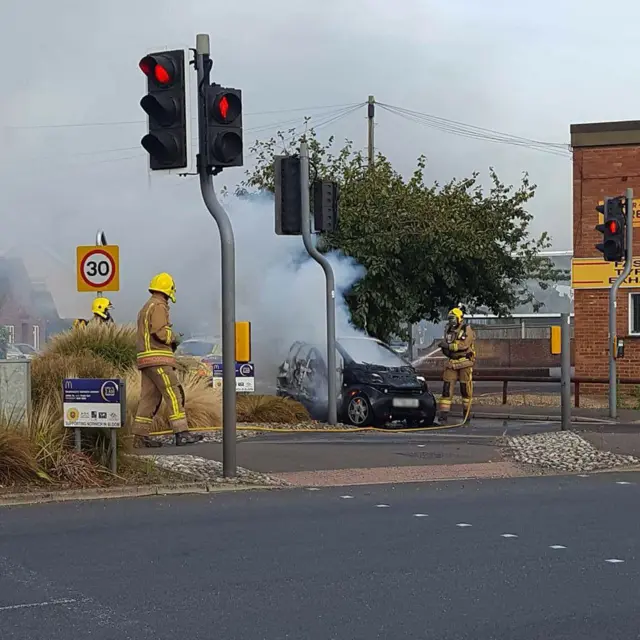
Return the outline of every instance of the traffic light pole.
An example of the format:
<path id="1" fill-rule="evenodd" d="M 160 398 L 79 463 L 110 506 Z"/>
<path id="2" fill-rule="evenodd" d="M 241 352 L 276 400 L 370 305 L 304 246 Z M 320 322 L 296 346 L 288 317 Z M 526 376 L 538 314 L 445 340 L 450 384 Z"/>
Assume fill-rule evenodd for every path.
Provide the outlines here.
<path id="1" fill-rule="evenodd" d="M 335 278 L 332 267 L 326 257 L 320 253 L 313 244 L 311 234 L 309 167 L 309 156 L 307 143 L 303 141 L 300 147 L 300 177 L 301 199 L 301 228 L 304 245 L 308 253 L 323 268 L 326 278 L 327 365 L 328 371 L 327 375 L 328 387 L 328 424 L 337 425 L 337 380 L 336 357 L 336 331 L 335 308 Z"/>
<path id="2" fill-rule="evenodd" d="M 617 293 L 619 288 L 631 271 L 633 255 L 633 190 L 629 188 L 626 191 L 626 247 L 625 264 L 623 270 L 611 287 L 609 299 L 609 414 L 611 418 L 617 418 L 617 334 L 616 324 L 617 314 Z"/>
<path id="3" fill-rule="evenodd" d="M 222 429 L 223 441 L 223 477 L 235 477 L 237 472 L 236 451 L 237 438 L 236 433 L 235 309 L 235 241 L 232 225 L 226 212 L 217 199 L 212 177 L 208 174 L 206 164 L 200 160 L 206 156 L 206 144 L 207 120 L 205 99 L 206 89 L 210 84 L 210 71 L 212 64 L 210 57 L 210 43 L 208 34 L 198 34 L 196 41 L 196 57 L 198 96 L 199 152 L 198 170 L 203 200 L 218 227 L 221 241 L 221 303 L 222 307 L 223 401 Z"/>

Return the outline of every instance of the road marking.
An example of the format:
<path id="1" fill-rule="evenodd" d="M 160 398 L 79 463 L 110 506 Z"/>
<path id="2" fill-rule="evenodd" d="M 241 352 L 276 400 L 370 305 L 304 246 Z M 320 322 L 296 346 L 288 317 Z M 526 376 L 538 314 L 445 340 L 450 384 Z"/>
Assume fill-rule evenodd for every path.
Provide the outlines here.
<path id="1" fill-rule="evenodd" d="M 501 534 L 501 537 L 506 538 L 515 538 L 519 537 L 515 534 L 507 533 L 503 533 L 505 534 Z"/>
<path id="2" fill-rule="evenodd" d="M 317 487 L 308 487 L 307 490 L 310 491 L 318 491 L 321 490 Z"/>
<path id="3" fill-rule="evenodd" d="M 458 527 L 470 527 L 473 525 L 466 523 L 459 523 L 455 525 Z"/>
<path id="4" fill-rule="evenodd" d="M 350 495 L 344 495 L 339 497 L 342 499 L 353 499 L 354 496 Z"/>
<path id="5" fill-rule="evenodd" d="M 581 474 L 579 475 L 578 476 L 578 477 L 583 478 L 587 478 L 590 476 L 586 474 Z"/>
<path id="6" fill-rule="evenodd" d="M 387 508 L 391 505 L 385 504 L 377 504 L 376 507 L 379 508 Z"/>
<path id="7" fill-rule="evenodd" d="M 16 605 L 4 606 L 0 607 L 0 611 L 7 611 L 38 607 L 43 607 L 59 605 L 75 603 L 78 601 L 75 599 L 57 599 L 59 600 L 54 600 L 35 603 L 21 604 Z"/>
<path id="8" fill-rule="evenodd" d="M 620 563 L 624 563 L 624 560 L 615 558 L 610 558 L 612 559 L 606 559 L 605 562 L 615 564 Z"/>
<path id="9" fill-rule="evenodd" d="M 566 549 L 566 546 L 560 545 L 551 545 L 550 548 L 556 550 Z"/>
<path id="10" fill-rule="evenodd" d="M 417 447 L 422 448 L 423 448 L 427 445 L 423 444 L 418 444 Z"/>
<path id="11" fill-rule="evenodd" d="M 416 513 L 412 515 L 415 517 L 420 517 L 418 518 L 424 517 L 428 517 L 428 514 L 422 513 Z"/>
<path id="12" fill-rule="evenodd" d="M 633 484 L 633 483 L 626 481 L 617 481 L 616 484 L 621 485 L 629 485 Z"/>

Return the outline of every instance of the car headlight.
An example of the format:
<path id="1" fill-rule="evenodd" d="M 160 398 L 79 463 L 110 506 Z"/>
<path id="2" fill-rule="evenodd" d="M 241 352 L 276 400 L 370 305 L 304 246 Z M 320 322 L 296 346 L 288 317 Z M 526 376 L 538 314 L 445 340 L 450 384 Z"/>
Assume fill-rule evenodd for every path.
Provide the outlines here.
<path id="1" fill-rule="evenodd" d="M 358 377 L 360 382 L 367 384 L 383 384 L 383 379 L 379 374 L 371 372 L 362 372 Z"/>
<path id="2" fill-rule="evenodd" d="M 417 377 L 416 375 L 417 380 L 423 383 L 427 382 L 426 381 L 426 379 L 422 376 L 418 375 Z"/>

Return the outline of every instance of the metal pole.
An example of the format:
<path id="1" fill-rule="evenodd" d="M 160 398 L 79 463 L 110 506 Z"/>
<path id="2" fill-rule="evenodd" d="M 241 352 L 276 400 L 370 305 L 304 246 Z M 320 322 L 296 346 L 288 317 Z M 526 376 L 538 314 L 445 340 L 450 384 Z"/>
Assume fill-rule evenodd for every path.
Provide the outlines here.
<path id="1" fill-rule="evenodd" d="M 309 162 L 308 147 L 306 142 L 302 142 L 300 147 L 301 195 L 301 226 L 304 245 L 308 253 L 323 268 L 326 278 L 326 312 L 327 334 L 328 402 L 328 424 L 337 425 L 337 384 L 335 306 L 335 277 L 331 265 L 325 256 L 321 254 L 313 244 L 311 236 L 310 200 L 309 189 Z"/>
<path id="2" fill-rule="evenodd" d="M 113 428 L 115 429 L 110 429 L 110 469 L 112 474 L 117 474 L 117 429 Z"/>
<path id="3" fill-rule="evenodd" d="M 81 443 L 82 442 L 81 429 L 79 428 L 75 428 L 74 430 L 75 444 L 75 449 L 77 452 L 81 452 L 82 448 Z"/>
<path id="4" fill-rule="evenodd" d="M 223 456 L 223 477 L 235 477 L 237 472 L 236 451 L 236 388 L 235 335 L 235 241 L 232 225 L 226 212 L 217 199 L 212 177 L 201 160 L 204 156 L 207 143 L 207 135 L 206 106 L 203 93 L 204 87 L 210 85 L 210 70 L 212 65 L 210 57 L 210 43 L 208 34 L 198 34 L 196 38 L 196 59 L 198 86 L 199 159 L 198 166 L 202 196 L 206 207 L 218 226 L 221 242 L 221 284 L 223 381 L 222 404 Z"/>
<path id="5" fill-rule="evenodd" d="M 570 348 L 571 344 L 570 337 L 571 333 L 570 318 L 570 314 L 564 312 L 561 316 L 561 430 L 566 430 L 570 427 L 571 413 L 571 365 Z"/>
<path id="6" fill-rule="evenodd" d="M 623 270 L 611 287 L 609 299 L 609 408 L 609 414 L 611 418 L 617 418 L 617 370 L 616 363 L 617 341 L 616 329 L 617 309 L 617 293 L 619 288 L 631 271 L 633 255 L 633 190 L 629 187 L 626 191 L 626 212 L 627 216 L 626 235 L 626 249 L 625 264 Z"/>
<path id="7" fill-rule="evenodd" d="M 104 246 L 108 245 L 105 232 L 101 229 L 99 229 L 96 235 L 96 246 Z M 104 293 L 100 291 L 98 292 L 97 293 L 97 297 L 101 297 Z"/>

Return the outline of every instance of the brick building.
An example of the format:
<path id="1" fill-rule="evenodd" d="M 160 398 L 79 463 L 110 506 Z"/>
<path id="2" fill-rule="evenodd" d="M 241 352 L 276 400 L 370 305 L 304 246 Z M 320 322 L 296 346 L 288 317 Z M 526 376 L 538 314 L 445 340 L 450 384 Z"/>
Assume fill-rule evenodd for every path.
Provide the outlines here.
<path id="1" fill-rule="evenodd" d="M 608 299 L 610 283 L 621 270 L 623 264 L 605 263 L 595 246 L 603 237 L 594 228 L 599 221 L 599 215 L 595 208 L 607 197 L 623 195 L 628 187 L 634 190 L 634 243 L 634 254 L 640 257 L 640 132 L 640 121 L 571 124 L 571 144 L 573 151 L 573 246 L 572 285 L 574 289 L 575 333 L 575 375 L 608 378 Z M 619 291 L 617 298 L 617 336 L 624 339 L 625 349 L 624 357 L 618 360 L 618 376 L 623 377 L 640 377 L 640 259 Z M 605 392 L 608 385 L 598 385 L 589 391 Z"/>

